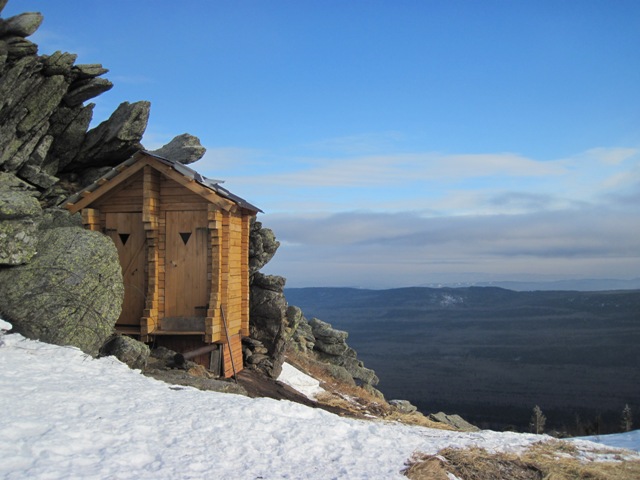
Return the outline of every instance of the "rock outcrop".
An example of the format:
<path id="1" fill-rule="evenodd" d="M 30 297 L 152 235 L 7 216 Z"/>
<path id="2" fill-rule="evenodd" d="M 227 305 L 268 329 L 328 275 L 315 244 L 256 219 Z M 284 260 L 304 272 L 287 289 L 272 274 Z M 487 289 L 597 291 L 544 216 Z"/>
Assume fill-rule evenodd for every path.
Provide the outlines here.
<path id="1" fill-rule="evenodd" d="M 258 271 L 273 258 L 280 244 L 275 238 L 273 231 L 262 226 L 261 222 L 253 221 L 251 225 L 249 247 L 250 301 L 250 338 L 245 340 L 243 349 L 245 360 L 247 364 L 273 378 L 277 378 L 281 371 L 288 339 L 287 334 L 288 323 L 287 318 L 287 304 L 284 294 L 284 288 L 286 280 L 282 277 L 262 274 Z"/>
<path id="2" fill-rule="evenodd" d="M 150 110 L 150 104 L 147 100 L 133 103 L 123 102 L 109 118 L 87 133 L 77 155 L 71 162 L 64 167 L 64 171 L 80 173 L 88 169 L 110 167 L 116 166 L 129 158 L 136 152 L 144 148 L 140 142 L 146 128 Z"/>
<path id="3" fill-rule="evenodd" d="M 249 251 L 249 265 L 250 275 L 254 275 L 272 259 L 281 243 L 277 241 L 274 233 L 271 229 L 263 227 L 262 223 L 258 221 L 253 221 L 251 225 Z"/>
<path id="4" fill-rule="evenodd" d="M 394 407 L 399 411 L 404 414 L 409 414 L 413 413 L 417 411 L 417 407 L 406 400 L 399 399 L 389 400 L 388 403 Z"/>
<path id="5" fill-rule="evenodd" d="M 42 191 L 41 203 L 51 206 L 60 200 L 60 195 L 53 188 L 65 173 L 80 174 L 92 167 L 117 165 L 143 146 L 139 143 L 146 128 L 150 106 L 148 102 L 123 103 L 110 118 L 93 129 L 88 130 L 92 118 L 93 104 L 84 105 L 85 102 L 112 88 L 113 84 L 101 76 L 109 71 L 98 64 L 75 64 L 76 55 L 58 51 L 51 55 L 38 55 L 38 46 L 27 39 L 42 23 L 41 13 L 26 13 L 6 19 L 0 19 L 0 169 L 15 175 Z"/>
<path id="6" fill-rule="evenodd" d="M 466 421 L 463 418 L 456 414 L 452 415 L 446 414 L 443 412 L 439 412 L 435 414 L 431 414 L 427 417 L 432 421 L 448 425 L 456 430 L 466 432 L 473 432 L 480 431 L 480 429 Z"/>
<path id="7" fill-rule="evenodd" d="M 38 192 L 27 183 L 10 174 L 0 172 L 0 265 L 17 265 L 26 263 L 36 254 L 37 234 L 37 218 L 43 213 L 37 198 Z"/>
<path id="8" fill-rule="evenodd" d="M 55 344 L 77 346 L 87 353 L 95 356 L 101 346 L 112 333 L 122 305 L 124 290 L 117 251 L 110 239 L 102 234 L 75 227 L 47 229 L 41 236 L 37 245 L 37 253 L 27 264 L 8 268 L 0 269 L 0 312 L 3 318 L 13 324 L 14 330 L 28 337 Z"/>
<path id="9" fill-rule="evenodd" d="M 279 375 L 285 358 L 286 349 L 290 346 L 299 352 L 327 365 L 334 377 L 348 384 L 360 386 L 375 396 L 383 397 L 375 387 L 380 382 L 374 371 L 365 367 L 362 361 L 357 359 L 357 353 L 345 343 L 349 333 L 335 329 L 329 324 L 318 319 L 307 320 L 299 308 L 287 303 L 284 293 L 285 279 L 281 277 L 263 274 L 258 271 L 273 258 L 280 244 L 271 230 L 263 227 L 261 223 L 256 221 L 252 225 L 250 239 L 250 272 L 251 276 L 250 321 L 251 338 L 245 341 L 244 351 L 246 363 L 275 378 Z"/>
<path id="10" fill-rule="evenodd" d="M 365 367 L 363 362 L 358 360 L 356 351 L 347 345 L 348 332 L 335 329 L 328 323 L 313 317 L 308 322 L 297 307 L 289 307 L 290 316 L 297 319 L 297 325 L 292 336 L 292 346 L 297 350 L 325 363 L 332 365 L 334 370 L 333 375 L 338 378 L 350 378 L 354 385 L 360 386 L 372 394 L 382 397 L 381 393 L 374 387 L 378 384 L 379 380 L 374 371 Z"/>
<path id="11" fill-rule="evenodd" d="M 273 378 L 277 378 L 281 372 L 286 346 L 286 329 L 287 325 L 286 314 L 287 304 L 284 294 L 285 279 L 279 276 L 265 275 L 258 272 L 251 277 L 250 284 L 251 288 L 250 301 L 250 336 L 261 343 L 267 350 L 268 358 L 260 362 L 253 363 L 256 367 Z"/>

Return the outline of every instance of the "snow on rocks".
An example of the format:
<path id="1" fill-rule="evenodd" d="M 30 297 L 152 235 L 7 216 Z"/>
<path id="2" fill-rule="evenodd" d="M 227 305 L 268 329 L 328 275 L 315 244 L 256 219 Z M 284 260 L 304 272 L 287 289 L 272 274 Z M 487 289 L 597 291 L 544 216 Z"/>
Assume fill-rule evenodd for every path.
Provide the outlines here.
<path id="1" fill-rule="evenodd" d="M 4 320 L 0 319 L 0 347 L 4 345 L 4 341 L 3 339 L 5 332 L 6 332 L 12 329 L 12 325 Z"/>
<path id="2" fill-rule="evenodd" d="M 326 391 L 321 387 L 319 381 L 299 370 L 293 366 L 285 362 L 282 367 L 282 371 L 278 378 L 279 381 L 291 387 L 311 400 L 316 400 L 319 394 Z"/>
<path id="3" fill-rule="evenodd" d="M 414 452 L 433 454 L 445 447 L 479 446 L 491 451 L 517 451 L 548 437 L 526 434 L 490 432 L 461 433 L 395 424 L 342 418 L 322 410 L 266 398 L 253 399 L 238 395 L 209 392 L 166 384 L 144 376 L 111 357 L 94 359 L 75 348 L 55 346 L 26 339 L 18 334 L 4 334 L 5 345 L 0 350 L 0 464 L 0 478 L 13 479 L 111 478 L 126 479 L 199 479 L 203 478 L 266 479 L 382 479 L 403 478 L 400 472 Z"/>

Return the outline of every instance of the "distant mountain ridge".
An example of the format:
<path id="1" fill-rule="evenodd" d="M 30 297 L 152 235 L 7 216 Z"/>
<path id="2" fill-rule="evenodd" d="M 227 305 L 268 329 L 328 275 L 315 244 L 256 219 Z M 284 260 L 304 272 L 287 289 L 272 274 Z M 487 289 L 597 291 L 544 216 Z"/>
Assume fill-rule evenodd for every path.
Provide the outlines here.
<path id="1" fill-rule="evenodd" d="M 516 291 L 548 291 L 552 290 L 573 291 L 597 291 L 620 290 L 633 290 L 640 289 L 640 278 L 634 278 L 632 279 L 573 279 L 549 281 L 494 281 L 472 282 L 444 283 L 433 283 L 421 285 L 420 286 L 435 288 L 447 287 L 454 288 L 475 286 L 480 287 L 497 287 L 504 288 Z"/>

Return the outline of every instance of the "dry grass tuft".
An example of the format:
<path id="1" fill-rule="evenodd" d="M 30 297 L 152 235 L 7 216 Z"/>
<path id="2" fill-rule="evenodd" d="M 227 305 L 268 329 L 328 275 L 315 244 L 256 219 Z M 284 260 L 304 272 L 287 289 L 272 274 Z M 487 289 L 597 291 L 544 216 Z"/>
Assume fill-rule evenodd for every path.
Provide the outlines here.
<path id="1" fill-rule="evenodd" d="M 623 480 L 640 479 L 640 461 L 617 461 L 613 462 L 595 461 L 587 461 L 579 457 L 580 453 L 576 446 L 568 442 L 554 440 L 535 444 L 520 455 L 509 453 L 490 453 L 480 448 L 459 449 L 447 448 L 439 451 L 437 455 L 422 455 L 414 456 L 403 473 L 409 478 L 415 480 L 426 480 L 447 478 L 447 472 L 465 480 L 569 480 L 578 479 L 601 480 Z M 619 451 L 608 449 L 597 450 L 597 453 L 614 453 Z"/>
<path id="2" fill-rule="evenodd" d="M 545 478 L 542 472 L 534 465 L 519 459 L 516 455 L 503 453 L 497 454 L 490 454 L 486 450 L 478 448 L 463 449 L 447 448 L 440 451 L 437 456 L 430 456 L 423 461 L 430 465 L 423 471 L 420 465 L 415 463 L 410 465 L 404 472 L 409 479 L 421 480 L 441 478 L 449 478 L 446 473 L 451 473 L 464 480 L 498 480 L 502 479 L 517 480 L 541 480 Z M 438 465 L 442 471 L 432 472 Z M 432 460 L 437 458 L 437 464 Z"/>
<path id="3" fill-rule="evenodd" d="M 555 480 L 568 480 L 576 478 L 583 478 L 597 480 L 640 479 L 640 461 L 623 461 L 619 450 L 604 447 L 593 451 L 594 454 L 609 455 L 617 456 L 617 461 L 586 461 L 580 458 L 580 453 L 576 445 L 566 441 L 553 440 L 546 442 L 539 442 L 531 446 L 522 456 L 529 461 L 534 462 L 545 472 L 553 476 L 548 478 Z"/>
<path id="4" fill-rule="evenodd" d="M 404 475 L 411 479 L 420 480 L 449 480 L 447 465 L 448 461 L 443 457 L 436 455 L 416 454 L 411 458 L 409 466 L 402 472 Z"/>

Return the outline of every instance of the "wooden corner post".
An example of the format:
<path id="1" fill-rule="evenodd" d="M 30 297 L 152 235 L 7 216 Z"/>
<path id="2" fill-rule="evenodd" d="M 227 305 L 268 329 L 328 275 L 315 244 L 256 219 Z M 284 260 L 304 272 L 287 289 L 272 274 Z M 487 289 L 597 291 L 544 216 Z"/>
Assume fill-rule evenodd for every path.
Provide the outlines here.
<path id="1" fill-rule="evenodd" d="M 215 205 L 209 204 L 207 213 L 210 243 L 210 258 L 209 262 L 210 276 L 210 286 L 209 301 L 207 313 L 205 320 L 205 343 L 211 343 L 222 341 L 221 307 L 222 303 L 222 287 L 221 283 L 222 275 L 222 216 L 220 210 Z"/>
<path id="2" fill-rule="evenodd" d="M 159 319 L 158 307 L 159 299 L 159 221 L 158 223 L 160 196 L 160 174 L 148 165 L 143 168 L 143 209 L 142 218 L 146 235 L 147 249 L 147 280 L 145 300 L 145 308 L 140 322 L 141 326 L 141 342 L 149 341 L 149 334 L 153 333 L 158 327 Z"/>

